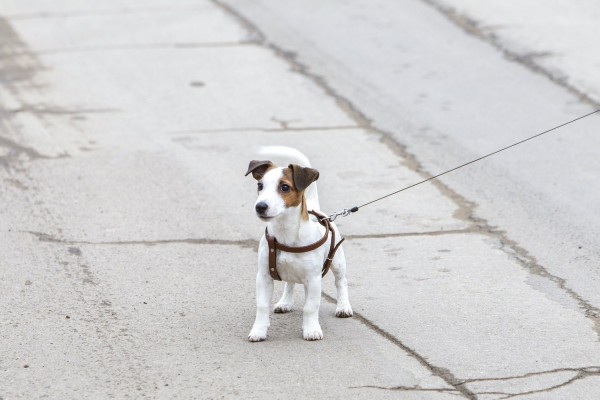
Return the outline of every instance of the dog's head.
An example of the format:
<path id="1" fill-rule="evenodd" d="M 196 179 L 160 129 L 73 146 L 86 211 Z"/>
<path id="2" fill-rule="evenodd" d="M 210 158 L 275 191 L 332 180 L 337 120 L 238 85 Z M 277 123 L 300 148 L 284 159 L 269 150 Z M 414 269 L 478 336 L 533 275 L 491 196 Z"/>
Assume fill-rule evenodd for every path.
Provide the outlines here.
<path id="1" fill-rule="evenodd" d="M 285 214 L 288 210 L 302 206 L 304 212 L 306 207 L 304 192 L 307 187 L 319 178 L 319 172 L 312 168 L 302 167 L 291 163 L 288 167 L 277 167 L 270 161 L 264 161 L 252 160 L 249 165 L 246 175 L 251 174 L 258 182 L 258 197 L 255 204 L 256 215 L 263 221 L 268 221 L 276 218 L 281 215 Z"/>

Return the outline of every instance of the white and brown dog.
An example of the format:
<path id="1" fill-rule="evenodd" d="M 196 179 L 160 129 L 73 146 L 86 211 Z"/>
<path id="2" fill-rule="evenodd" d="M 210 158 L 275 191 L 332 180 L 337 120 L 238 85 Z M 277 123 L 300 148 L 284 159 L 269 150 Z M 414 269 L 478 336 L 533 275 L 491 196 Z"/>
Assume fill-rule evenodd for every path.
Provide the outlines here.
<path id="1" fill-rule="evenodd" d="M 353 313 L 348 297 L 348 289 L 346 277 L 346 263 L 342 246 L 332 252 L 331 240 L 339 242 L 340 235 L 334 223 L 329 224 L 332 232 L 327 233 L 327 228 L 308 210 L 320 213 L 316 182 L 320 172 L 310 167 L 309 159 L 296 149 L 280 146 L 271 146 L 262 151 L 294 162 L 287 167 L 277 167 L 270 161 L 251 161 L 246 175 L 251 173 L 258 182 L 258 197 L 255 204 L 256 215 L 267 224 L 266 231 L 260 241 L 258 253 L 258 271 L 256 279 L 256 294 L 257 312 L 254 324 L 247 338 L 253 342 L 265 340 L 270 323 L 270 306 L 274 285 L 273 274 L 285 282 L 283 294 L 274 309 L 274 313 L 285 313 L 292 310 L 294 284 L 303 284 L 305 291 L 305 302 L 303 310 L 303 337 L 307 340 L 319 340 L 324 337 L 319 322 L 319 312 L 321 293 L 322 270 L 328 256 L 332 258 L 330 262 L 337 290 L 336 317 L 350 317 Z M 320 246 L 310 251 L 296 253 L 270 248 L 267 238 L 286 247 L 299 247 L 317 245 L 325 236 L 329 236 Z M 276 271 L 270 273 L 270 249 L 273 253 L 271 262 L 276 265 Z"/>

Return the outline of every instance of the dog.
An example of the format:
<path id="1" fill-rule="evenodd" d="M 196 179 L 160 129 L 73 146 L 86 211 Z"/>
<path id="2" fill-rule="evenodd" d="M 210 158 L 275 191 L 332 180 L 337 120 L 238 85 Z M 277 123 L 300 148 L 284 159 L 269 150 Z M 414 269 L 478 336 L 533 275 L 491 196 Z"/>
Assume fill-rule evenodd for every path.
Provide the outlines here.
<path id="1" fill-rule="evenodd" d="M 327 216 L 320 213 L 316 181 L 319 177 L 319 172 L 312 168 L 308 158 L 298 150 L 282 146 L 271 146 L 263 149 L 262 153 L 288 159 L 292 163 L 285 167 L 278 167 L 271 161 L 252 160 L 245 175 L 251 174 L 257 181 L 258 197 L 254 205 L 257 217 L 266 223 L 266 230 L 259 243 L 258 256 L 258 270 L 256 278 L 256 318 L 248 337 L 248 341 L 255 342 L 266 340 L 270 321 L 270 306 L 273 294 L 274 282 L 273 274 L 285 282 L 283 294 L 274 307 L 274 313 L 287 313 L 293 309 L 293 293 L 295 284 L 304 284 L 305 302 L 303 309 L 303 339 L 311 341 L 320 340 L 324 337 L 319 321 L 322 275 L 325 263 L 330 263 L 334 275 L 337 292 L 336 316 L 342 318 L 351 317 L 353 313 L 348 297 L 348 286 L 346 276 L 346 262 L 343 249 L 339 240 L 340 236 L 337 226 L 332 222 L 322 220 Z M 300 247 L 319 244 L 327 233 L 328 238 L 318 247 L 306 252 L 289 252 L 270 247 L 268 239 L 284 247 Z M 276 266 L 276 271 L 270 271 L 270 251 Z"/>

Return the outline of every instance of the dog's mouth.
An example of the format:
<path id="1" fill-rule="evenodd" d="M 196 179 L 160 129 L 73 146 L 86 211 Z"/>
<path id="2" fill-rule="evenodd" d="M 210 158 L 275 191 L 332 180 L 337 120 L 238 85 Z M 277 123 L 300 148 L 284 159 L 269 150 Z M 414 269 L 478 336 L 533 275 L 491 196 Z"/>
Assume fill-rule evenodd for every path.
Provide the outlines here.
<path id="1" fill-rule="evenodd" d="M 269 221 L 275 218 L 276 217 L 270 216 L 258 215 L 258 218 L 263 221 Z"/>

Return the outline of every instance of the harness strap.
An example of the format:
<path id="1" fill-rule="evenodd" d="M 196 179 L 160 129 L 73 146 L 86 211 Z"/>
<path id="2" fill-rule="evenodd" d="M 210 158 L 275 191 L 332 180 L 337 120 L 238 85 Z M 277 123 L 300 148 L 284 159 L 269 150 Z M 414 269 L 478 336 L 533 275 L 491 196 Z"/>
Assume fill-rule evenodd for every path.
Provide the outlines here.
<path id="1" fill-rule="evenodd" d="M 271 276 L 274 280 L 282 281 L 278 274 L 276 267 L 276 244 L 275 237 L 269 235 L 267 231 L 265 231 L 265 236 L 268 244 L 269 250 L 269 272 Z"/>
<path id="2" fill-rule="evenodd" d="M 330 251 L 326 260 L 324 263 L 322 271 L 322 277 L 324 277 L 327 273 L 328 272 L 336 252 L 340 246 L 345 240 L 345 238 L 342 238 L 338 244 L 334 247 L 330 248 Z M 332 236 L 332 247 L 334 242 L 333 237 Z"/>
<path id="3" fill-rule="evenodd" d="M 269 272 L 273 280 L 282 281 L 277 271 L 276 258 L 276 254 L 277 250 L 293 253 L 299 253 L 308 252 L 316 249 L 323 245 L 327 240 L 330 232 L 331 234 L 330 249 L 322 268 L 322 278 L 328 272 L 336 252 L 345 239 L 342 239 L 336 246 L 335 239 L 335 230 L 332 229 L 330 220 L 326 216 L 311 210 L 309 213 L 317 217 L 318 222 L 325 227 L 325 232 L 322 238 L 316 242 L 306 246 L 296 247 L 289 246 L 278 243 L 275 237 L 270 235 L 267 228 L 265 228 L 265 237 L 267 241 L 269 250 Z"/>
<path id="4" fill-rule="evenodd" d="M 325 232 L 322 238 L 316 242 L 309 245 L 298 247 L 293 247 L 282 244 L 275 241 L 276 245 L 276 248 L 282 251 L 292 253 L 302 253 L 311 251 L 316 249 L 323 245 L 327 241 L 330 230 L 331 230 L 330 224 L 328 221 L 324 224 L 325 228 Z M 318 217 L 319 219 L 319 215 L 314 212 L 310 211 L 310 213 Z"/>

